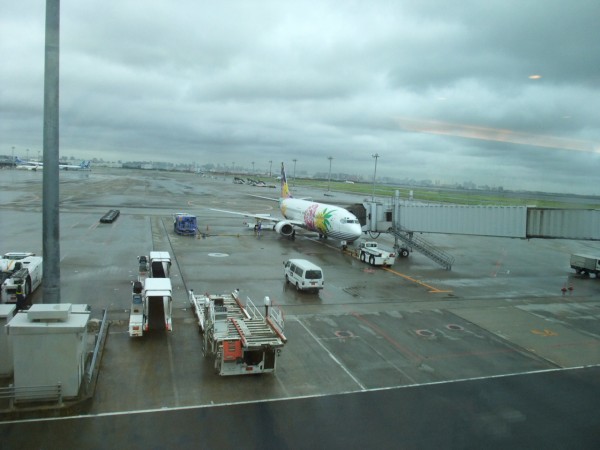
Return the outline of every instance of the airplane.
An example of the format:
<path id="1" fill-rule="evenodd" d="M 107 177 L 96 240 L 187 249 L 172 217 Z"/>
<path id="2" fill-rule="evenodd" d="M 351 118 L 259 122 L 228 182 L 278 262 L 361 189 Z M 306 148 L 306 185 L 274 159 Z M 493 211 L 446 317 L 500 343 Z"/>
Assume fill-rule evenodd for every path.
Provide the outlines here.
<path id="1" fill-rule="evenodd" d="M 76 165 L 59 163 L 59 170 L 91 170 L 91 162 L 89 161 L 83 161 L 78 165 Z"/>
<path id="2" fill-rule="evenodd" d="M 19 158 L 20 157 L 15 157 L 15 168 L 21 170 L 28 170 L 32 171 L 43 170 L 43 163 L 42 163 L 35 161 L 24 161 Z"/>
<path id="3" fill-rule="evenodd" d="M 361 225 L 355 215 L 341 207 L 292 197 L 287 180 L 283 162 L 281 166 L 281 196 L 279 204 L 283 218 L 276 218 L 261 214 L 256 214 L 214 209 L 210 210 L 251 217 L 263 222 L 267 221 L 274 222 L 273 229 L 284 236 L 294 239 L 296 227 L 319 233 L 319 237 L 325 238 L 330 237 L 342 241 L 343 246 L 358 239 L 362 233 Z"/>

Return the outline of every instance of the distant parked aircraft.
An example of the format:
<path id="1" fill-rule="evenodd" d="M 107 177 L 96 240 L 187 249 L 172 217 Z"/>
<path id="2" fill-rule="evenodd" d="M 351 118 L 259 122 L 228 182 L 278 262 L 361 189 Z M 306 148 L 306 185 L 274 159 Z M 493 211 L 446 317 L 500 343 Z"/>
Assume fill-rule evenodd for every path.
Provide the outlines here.
<path id="1" fill-rule="evenodd" d="M 28 170 L 32 171 L 43 170 L 43 163 L 42 163 L 35 161 L 25 161 L 21 160 L 18 156 L 15 159 L 15 168 L 21 170 Z"/>
<path id="2" fill-rule="evenodd" d="M 82 161 L 79 165 L 75 165 L 59 163 L 59 169 L 62 170 L 91 170 L 91 162 L 89 161 Z"/>
<path id="3" fill-rule="evenodd" d="M 24 161 L 17 157 L 15 159 L 15 165 L 16 169 L 25 170 L 33 170 L 31 171 L 43 170 L 43 163 L 35 161 Z M 59 170 L 91 170 L 91 161 L 82 161 L 79 165 L 75 165 L 63 163 L 59 163 Z"/>

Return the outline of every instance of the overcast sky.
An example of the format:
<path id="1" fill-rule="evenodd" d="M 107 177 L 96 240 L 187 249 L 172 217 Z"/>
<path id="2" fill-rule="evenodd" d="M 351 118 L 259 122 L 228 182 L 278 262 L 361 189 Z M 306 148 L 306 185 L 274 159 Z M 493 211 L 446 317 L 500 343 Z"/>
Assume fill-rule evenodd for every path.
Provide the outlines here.
<path id="1" fill-rule="evenodd" d="M 297 172 L 328 172 L 330 155 L 333 172 L 357 173 L 372 180 L 377 153 L 377 176 L 458 182 L 469 181 L 515 189 L 600 194 L 600 11 L 597 0 L 515 0 L 273 1 L 63 0 L 61 4 L 60 157 L 212 163 L 266 170 L 284 160 L 289 168 L 297 158 Z M 21 0 L 0 2 L 0 153 L 34 157 L 42 149 L 45 1 Z"/>

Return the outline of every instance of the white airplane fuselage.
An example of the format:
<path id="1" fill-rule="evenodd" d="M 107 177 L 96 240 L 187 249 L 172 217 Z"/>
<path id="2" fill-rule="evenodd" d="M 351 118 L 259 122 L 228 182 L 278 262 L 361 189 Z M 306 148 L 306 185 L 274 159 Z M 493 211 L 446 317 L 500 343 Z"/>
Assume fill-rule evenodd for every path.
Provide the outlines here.
<path id="1" fill-rule="evenodd" d="M 342 241 L 353 242 L 361 236 L 362 231 L 361 226 L 357 218 L 351 213 L 345 209 L 337 206 L 293 198 L 282 198 L 280 201 L 280 208 L 282 213 L 285 218 L 291 221 L 299 221 L 304 223 L 306 229 L 310 231 L 317 232 L 321 235 L 327 237 L 331 237 Z"/>

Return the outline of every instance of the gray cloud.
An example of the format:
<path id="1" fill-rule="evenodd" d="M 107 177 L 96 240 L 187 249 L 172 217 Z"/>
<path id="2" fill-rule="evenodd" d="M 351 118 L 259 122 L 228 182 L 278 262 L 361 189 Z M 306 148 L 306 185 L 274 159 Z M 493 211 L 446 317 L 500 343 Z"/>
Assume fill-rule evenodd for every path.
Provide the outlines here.
<path id="1" fill-rule="evenodd" d="M 440 1 L 289 1 L 168 2 L 164 0 L 107 2 L 92 1 L 61 3 L 61 154 L 86 158 L 211 163 L 268 169 L 268 161 L 297 161 L 298 171 L 328 171 L 327 156 L 333 156 L 333 170 L 370 177 L 374 166 L 373 153 L 379 153 L 379 176 L 502 185 L 509 189 L 533 189 L 600 194 L 597 182 L 600 150 L 599 37 L 596 1 L 468 1 L 457 4 Z M 44 5 L 30 0 L 0 5 L 0 137 L 0 153 L 42 149 Z"/>

